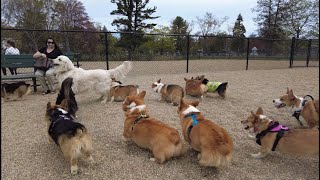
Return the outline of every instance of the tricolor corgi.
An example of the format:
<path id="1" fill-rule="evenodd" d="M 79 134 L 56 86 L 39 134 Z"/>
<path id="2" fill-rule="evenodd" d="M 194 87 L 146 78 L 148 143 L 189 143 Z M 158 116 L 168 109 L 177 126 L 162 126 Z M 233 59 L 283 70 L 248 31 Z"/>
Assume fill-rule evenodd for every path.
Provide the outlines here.
<path id="1" fill-rule="evenodd" d="M 21 99 L 25 96 L 31 93 L 32 89 L 31 90 L 31 85 L 23 81 L 18 81 L 20 82 L 6 83 L 1 83 L 1 98 L 4 98 L 5 101 L 8 101 L 13 100 L 13 101 Z M 12 96 L 12 100 L 11 98 Z"/>
<path id="2" fill-rule="evenodd" d="M 138 147 L 145 148 L 151 150 L 154 156 L 151 160 L 161 164 L 172 157 L 179 156 L 182 154 L 182 142 L 180 138 L 180 135 L 177 129 L 173 128 L 166 124 L 150 116 L 148 112 L 147 108 L 144 102 L 144 98 L 147 92 L 143 91 L 137 95 L 133 95 L 127 96 L 123 103 L 122 108 L 125 113 L 125 117 L 124 128 L 123 134 L 124 138 L 133 140 Z"/>
<path id="3" fill-rule="evenodd" d="M 319 155 L 319 129 L 290 129 L 287 127 L 282 125 L 277 122 L 270 119 L 264 115 L 261 106 L 255 114 L 252 110 L 247 119 L 241 122 L 244 126 L 245 129 L 249 130 L 248 136 L 252 139 L 256 139 L 256 141 L 261 147 L 259 152 L 255 154 L 251 154 L 252 157 L 257 158 L 263 158 L 267 156 L 271 151 L 278 151 L 289 154 L 300 155 Z"/>
<path id="4" fill-rule="evenodd" d="M 122 85 L 122 83 L 114 78 L 112 78 L 112 82 L 110 91 L 108 95 L 108 101 L 111 102 L 116 101 L 120 102 L 124 101 L 127 96 L 132 95 L 137 95 L 139 92 L 139 86 L 137 85 Z"/>
<path id="5" fill-rule="evenodd" d="M 68 107 L 66 99 L 63 99 L 60 105 L 53 104 L 50 102 L 47 103 L 46 114 L 45 118 L 48 124 L 48 128 L 49 140 L 50 143 L 54 141 L 61 149 L 62 152 L 65 159 L 70 163 L 71 167 L 71 173 L 74 174 L 78 173 L 78 168 L 77 164 L 78 160 L 82 157 L 86 157 L 93 164 L 92 151 L 93 153 L 92 143 L 92 139 L 84 125 L 80 123 L 74 121 L 74 119 L 66 110 Z"/>
<path id="6" fill-rule="evenodd" d="M 221 167 L 229 165 L 232 159 L 234 148 L 232 139 L 225 129 L 221 127 L 217 124 L 211 120 L 205 118 L 197 108 L 199 101 L 188 102 L 181 98 L 181 101 L 177 111 L 179 115 L 180 121 L 182 128 L 183 134 L 185 141 L 189 143 L 195 151 L 199 151 L 198 157 L 200 165 L 204 166 L 208 166 Z"/>
<path id="7" fill-rule="evenodd" d="M 160 82 L 161 80 L 160 78 L 158 81 L 154 82 L 151 86 L 153 90 L 154 91 L 160 94 L 161 98 L 158 100 L 163 101 L 163 100 L 165 101 L 172 104 L 173 106 L 177 106 L 180 102 L 180 101 L 184 96 L 184 91 L 182 87 L 178 85 L 172 84 L 164 84 Z"/>
<path id="8" fill-rule="evenodd" d="M 319 100 L 313 100 L 312 96 L 308 95 L 304 97 L 298 97 L 294 95 L 292 89 L 287 88 L 287 93 L 283 95 L 278 99 L 274 99 L 273 102 L 276 108 L 280 108 L 285 107 L 290 114 L 296 118 L 301 126 L 303 126 L 301 120 L 304 120 L 307 124 L 309 128 L 312 128 L 316 126 L 319 126 Z M 311 97 L 312 100 L 308 100 L 307 97 Z"/>

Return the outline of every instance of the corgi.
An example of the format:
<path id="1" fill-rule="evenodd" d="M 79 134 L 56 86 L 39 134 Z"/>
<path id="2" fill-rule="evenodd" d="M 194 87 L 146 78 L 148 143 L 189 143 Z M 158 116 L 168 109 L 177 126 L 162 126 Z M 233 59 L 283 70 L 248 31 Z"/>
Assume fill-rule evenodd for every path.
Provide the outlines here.
<path id="1" fill-rule="evenodd" d="M 255 114 L 252 110 L 251 113 L 246 120 L 242 121 L 241 122 L 250 133 L 248 135 L 250 138 L 255 139 L 257 143 L 261 146 L 260 151 L 256 154 L 251 154 L 252 157 L 257 158 L 263 158 L 267 156 L 271 151 L 278 151 L 284 153 L 298 155 L 319 155 L 319 129 L 290 129 L 286 127 L 279 124 L 279 123 L 272 120 L 264 115 L 261 107 L 259 107 Z M 251 135 L 253 132 L 255 136 Z"/>
<path id="2" fill-rule="evenodd" d="M 1 83 L 1 98 L 4 98 L 5 101 L 9 101 L 11 100 L 15 101 L 21 99 L 25 96 L 31 93 L 32 89 L 31 90 L 31 85 L 23 81 L 18 81 L 20 82 L 6 83 Z M 11 98 L 12 96 L 12 100 Z"/>
<path id="3" fill-rule="evenodd" d="M 49 142 L 54 142 L 60 147 L 64 157 L 71 165 L 71 174 L 78 174 L 78 168 L 77 163 L 80 158 L 84 156 L 92 163 L 94 162 L 92 155 L 93 150 L 92 143 L 92 139 L 84 125 L 74 121 L 74 119 L 66 110 L 68 107 L 66 99 L 63 99 L 60 105 L 53 104 L 50 102 L 47 103 L 46 114 L 45 118 L 48 124 Z"/>
<path id="4" fill-rule="evenodd" d="M 176 157 L 181 155 L 183 150 L 180 135 L 177 129 L 173 128 L 166 124 L 154 118 L 149 115 L 148 110 L 144 102 L 144 98 L 146 94 L 146 91 L 142 91 L 137 95 L 133 95 L 127 96 L 123 103 L 122 108 L 125 113 L 125 120 L 124 125 L 123 136 L 126 140 L 131 139 L 138 146 L 142 148 L 148 149 L 152 151 L 154 158 L 149 159 L 161 164 L 172 157 Z"/>
<path id="5" fill-rule="evenodd" d="M 202 99 L 207 92 L 208 90 L 208 87 L 202 83 L 203 79 L 193 79 L 193 77 L 190 79 L 184 78 L 185 82 L 186 80 L 185 90 L 186 94 L 192 96 L 197 97 L 201 97 Z"/>
<path id="6" fill-rule="evenodd" d="M 213 93 L 217 92 L 220 97 L 225 98 L 226 94 L 226 91 L 228 86 L 228 82 L 211 82 L 206 78 L 205 78 L 204 75 L 200 76 L 199 76 L 194 79 L 202 80 L 202 83 L 207 86 L 207 92 L 212 93 Z"/>
<path id="7" fill-rule="evenodd" d="M 301 120 L 305 121 L 309 128 L 312 128 L 318 126 L 319 128 L 319 100 L 314 100 L 312 96 L 308 95 L 304 97 L 298 97 L 294 95 L 292 89 L 287 88 L 287 92 L 278 99 L 274 99 L 273 102 L 276 108 L 280 108 L 285 107 L 290 114 L 296 118 L 301 126 L 303 126 Z M 307 100 L 307 97 L 311 97 L 312 100 Z"/>
<path id="8" fill-rule="evenodd" d="M 132 95 L 137 95 L 139 92 L 139 86 L 137 85 L 125 85 L 124 87 L 120 81 L 116 81 L 116 79 L 114 78 L 112 78 L 112 82 L 110 91 L 108 95 L 108 100 L 109 102 L 118 101 L 118 102 L 121 101 L 121 102 L 124 101 L 127 96 Z"/>
<path id="9" fill-rule="evenodd" d="M 73 82 L 73 78 L 67 78 L 62 82 L 61 87 L 59 93 L 56 99 L 56 104 L 61 104 L 62 100 L 65 99 L 67 100 L 68 107 L 66 110 L 68 113 L 74 117 L 78 117 L 76 115 L 77 110 L 78 112 L 78 107 L 77 102 L 75 98 L 75 94 L 72 89 Z"/>
<path id="10" fill-rule="evenodd" d="M 160 82 L 161 80 L 160 78 L 158 81 L 154 82 L 151 86 L 154 92 L 160 93 L 161 97 L 159 100 L 160 101 L 165 101 L 172 104 L 173 106 L 177 106 L 180 102 L 180 101 L 184 96 L 184 91 L 182 87 L 178 85 L 172 84 L 164 84 Z"/>
<path id="11" fill-rule="evenodd" d="M 183 135 L 185 141 L 189 143 L 194 150 L 199 152 L 198 157 L 200 165 L 204 166 L 208 166 L 221 167 L 229 165 L 232 159 L 233 155 L 234 148 L 233 141 L 231 137 L 224 128 L 220 127 L 219 125 L 208 119 L 206 119 L 196 107 L 199 105 L 199 101 L 188 102 L 181 98 L 181 101 L 177 111 L 180 119 L 180 123 L 182 127 Z"/>

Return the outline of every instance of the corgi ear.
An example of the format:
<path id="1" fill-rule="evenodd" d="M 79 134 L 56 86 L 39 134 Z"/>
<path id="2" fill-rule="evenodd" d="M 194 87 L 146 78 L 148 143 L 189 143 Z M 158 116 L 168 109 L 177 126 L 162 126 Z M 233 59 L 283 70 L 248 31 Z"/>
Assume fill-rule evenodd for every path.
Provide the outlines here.
<path id="1" fill-rule="evenodd" d="M 289 94 L 290 89 L 289 88 L 288 86 L 287 89 L 287 93 L 285 94 Z"/>
<path id="2" fill-rule="evenodd" d="M 110 78 L 114 81 L 115 81 L 115 78 L 114 77 Z"/>
<path id="3" fill-rule="evenodd" d="M 145 97 L 146 93 L 146 91 L 143 91 L 139 93 L 138 96 L 139 97 L 143 99 Z"/>
<path id="4" fill-rule="evenodd" d="M 257 114 L 262 115 L 263 113 L 263 111 L 261 107 L 259 107 L 256 113 Z"/>
<path id="5" fill-rule="evenodd" d="M 254 118 L 255 119 L 259 118 L 259 115 L 258 115 L 252 111 L 251 112 L 251 113 Z"/>
<path id="6" fill-rule="evenodd" d="M 295 95 L 294 97 L 293 93 L 292 89 L 291 89 L 288 94 L 290 100 L 294 100 L 295 99 Z"/>
<path id="7" fill-rule="evenodd" d="M 194 101 L 190 104 L 192 104 L 192 106 L 197 107 L 199 105 L 199 101 Z"/>
<path id="8" fill-rule="evenodd" d="M 68 105 L 68 103 L 66 99 L 63 99 L 60 105 L 61 106 L 65 109 L 67 109 Z"/>
<path id="9" fill-rule="evenodd" d="M 193 77 L 190 78 L 193 79 Z"/>
<path id="10" fill-rule="evenodd" d="M 161 79 L 160 79 L 156 82 L 160 83 Z"/>
<path id="11" fill-rule="evenodd" d="M 51 102 L 48 102 L 47 105 L 47 109 L 50 109 L 52 107 Z"/>
<path id="12" fill-rule="evenodd" d="M 188 79 L 186 78 L 183 79 L 186 81 L 188 81 Z"/>

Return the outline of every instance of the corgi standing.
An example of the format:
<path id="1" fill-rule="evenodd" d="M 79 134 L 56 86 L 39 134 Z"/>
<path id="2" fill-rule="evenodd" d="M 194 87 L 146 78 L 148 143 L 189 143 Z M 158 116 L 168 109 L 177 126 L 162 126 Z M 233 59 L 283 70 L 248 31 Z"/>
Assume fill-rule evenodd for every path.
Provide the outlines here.
<path id="1" fill-rule="evenodd" d="M 152 87 L 153 91 L 159 93 L 161 97 L 159 100 L 161 101 L 163 100 L 167 102 L 173 104 L 171 105 L 175 106 L 179 105 L 180 101 L 184 96 L 184 91 L 182 87 L 178 85 L 172 84 L 164 84 L 160 82 L 161 80 L 160 78 L 159 80 L 153 83 L 151 87 Z"/>

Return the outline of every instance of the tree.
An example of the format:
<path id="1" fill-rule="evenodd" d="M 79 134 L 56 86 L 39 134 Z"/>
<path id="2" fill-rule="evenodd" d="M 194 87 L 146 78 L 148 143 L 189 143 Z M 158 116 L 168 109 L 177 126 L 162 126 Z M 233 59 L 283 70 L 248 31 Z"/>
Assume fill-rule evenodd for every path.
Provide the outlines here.
<path id="1" fill-rule="evenodd" d="M 129 34 L 122 33 L 118 45 L 127 50 L 129 55 L 129 59 L 131 59 L 132 52 L 141 44 L 143 36 L 142 34 L 131 34 L 134 33 L 143 33 L 147 29 L 152 29 L 157 24 L 153 23 L 145 23 L 146 20 L 151 20 L 159 17 L 150 16 L 156 11 L 156 7 L 150 8 L 146 7 L 150 0 L 111 0 L 111 3 L 116 3 L 117 9 L 109 13 L 112 15 L 116 15 L 121 16 L 113 21 L 111 25 L 116 25 L 121 32 L 125 32 Z"/>
<path id="2" fill-rule="evenodd" d="M 232 31 L 233 33 L 233 37 L 236 37 L 232 39 L 231 49 L 239 53 L 240 52 L 244 52 L 245 47 L 244 42 L 245 44 L 245 38 L 244 40 L 246 30 L 243 24 L 243 19 L 241 15 L 242 14 L 239 14 Z"/>
<path id="3" fill-rule="evenodd" d="M 206 12 L 206 13 L 203 18 L 197 17 L 195 18 L 197 19 L 196 22 L 201 30 L 198 33 L 202 34 L 204 36 L 211 35 L 215 35 L 217 32 L 218 34 L 219 29 L 224 22 L 226 22 L 227 19 L 228 21 L 228 17 L 226 16 L 220 19 L 216 18 L 212 13 Z"/>
<path id="4" fill-rule="evenodd" d="M 285 20 L 283 16 L 285 9 L 284 8 L 284 0 L 275 0 L 277 1 L 269 0 L 259 0 L 257 1 L 257 5 L 256 7 L 252 9 L 252 11 L 257 13 L 257 18 L 254 18 L 254 21 L 258 24 L 259 28 L 258 30 L 259 34 L 259 36 L 264 38 L 271 39 L 279 39 L 285 37 L 285 32 L 283 28 L 283 25 Z"/>
<path id="5" fill-rule="evenodd" d="M 174 37 L 175 41 L 175 45 L 176 51 L 181 52 L 185 52 L 186 50 L 187 39 L 186 36 L 182 36 L 188 34 L 188 29 L 189 25 L 186 20 L 179 16 L 178 16 L 172 21 L 171 26 L 171 31 L 169 31 L 173 34 L 181 34 L 181 36 L 176 36 Z"/>
<path id="6" fill-rule="evenodd" d="M 319 38 L 319 0 L 315 0 L 312 5 L 313 13 L 313 15 L 311 17 L 311 22 L 308 26 L 309 32 L 308 30 L 307 37 L 312 38 L 320 39 Z"/>

